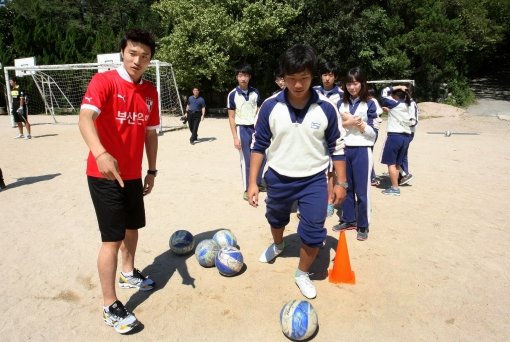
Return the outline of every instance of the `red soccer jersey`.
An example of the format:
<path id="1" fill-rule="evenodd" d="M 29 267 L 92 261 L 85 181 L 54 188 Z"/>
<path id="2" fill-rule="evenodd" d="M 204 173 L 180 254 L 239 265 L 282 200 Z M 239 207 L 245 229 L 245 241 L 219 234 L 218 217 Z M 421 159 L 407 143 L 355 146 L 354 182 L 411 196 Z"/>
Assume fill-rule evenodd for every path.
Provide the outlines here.
<path id="1" fill-rule="evenodd" d="M 141 172 L 146 130 L 158 128 L 160 122 L 157 90 L 152 83 L 143 80 L 138 84 L 133 83 L 123 66 L 117 69 L 94 75 L 89 85 L 81 105 L 81 109 L 91 109 L 98 113 L 95 124 L 100 140 L 106 151 L 117 160 L 122 179 L 127 180 L 141 178 Z M 98 169 L 96 161 L 93 155 L 89 153 L 86 172 L 88 176 L 103 178 Z"/>

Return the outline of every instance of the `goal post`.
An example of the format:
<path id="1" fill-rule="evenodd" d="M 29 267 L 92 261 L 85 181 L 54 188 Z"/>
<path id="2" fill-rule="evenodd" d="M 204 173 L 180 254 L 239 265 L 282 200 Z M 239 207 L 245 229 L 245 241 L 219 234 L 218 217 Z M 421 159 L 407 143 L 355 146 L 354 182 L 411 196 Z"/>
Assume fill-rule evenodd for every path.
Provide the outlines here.
<path id="1" fill-rule="evenodd" d="M 23 88 L 27 96 L 27 104 L 30 114 L 42 114 L 51 115 L 55 124 L 59 115 L 70 115 L 79 113 L 81 102 L 90 81 L 95 73 L 120 66 L 121 62 L 116 63 L 85 63 L 79 64 L 16 66 L 4 67 L 4 71 L 8 98 L 7 104 L 10 115 L 12 106 L 12 99 L 10 95 L 10 90 L 9 78 L 14 75 L 23 75 L 22 77 L 18 76 L 18 82 Z M 171 116 L 179 116 L 184 115 L 184 110 L 179 93 L 172 65 L 158 60 L 152 60 L 143 77 L 154 84 L 158 90 L 160 124 L 159 133 L 163 133 L 165 126 L 165 118 Z"/>

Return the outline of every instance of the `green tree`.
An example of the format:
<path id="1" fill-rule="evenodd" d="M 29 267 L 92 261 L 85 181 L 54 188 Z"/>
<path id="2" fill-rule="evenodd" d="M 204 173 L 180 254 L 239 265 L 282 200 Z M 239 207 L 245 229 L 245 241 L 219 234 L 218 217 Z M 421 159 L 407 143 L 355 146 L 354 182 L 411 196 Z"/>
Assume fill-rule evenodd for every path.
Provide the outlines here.
<path id="1" fill-rule="evenodd" d="M 278 1 L 217 0 L 197 1 L 162 0 L 152 6 L 167 24 L 168 35 L 161 38 L 159 51 L 157 55 L 160 59 L 173 62 L 176 70 L 176 77 L 180 87 L 188 89 L 197 84 L 210 84 L 212 89 L 222 92 L 233 84 L 233 66 L 240 61 L 251 62 L 258 75 L 268 74 L 267 65 L 275 65 L 274 56 L 279 52 L 272 49 L 272 43 L 284 39 L 288 22 L 298 14 L 299 9 L 295 9 L 291 6 Z"/>

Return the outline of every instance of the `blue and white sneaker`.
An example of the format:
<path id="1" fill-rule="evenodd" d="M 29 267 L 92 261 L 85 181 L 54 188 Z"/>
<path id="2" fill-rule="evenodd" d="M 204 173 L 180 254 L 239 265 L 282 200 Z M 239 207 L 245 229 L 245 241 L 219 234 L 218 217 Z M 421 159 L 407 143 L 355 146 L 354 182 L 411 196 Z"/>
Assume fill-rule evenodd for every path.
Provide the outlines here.
<path id="1" fill-rule="evenodd" d="M 389 187 L 381 192 L 385 195 L 396 196 L 400 196 L 400 189 L 398 188 Z"/>

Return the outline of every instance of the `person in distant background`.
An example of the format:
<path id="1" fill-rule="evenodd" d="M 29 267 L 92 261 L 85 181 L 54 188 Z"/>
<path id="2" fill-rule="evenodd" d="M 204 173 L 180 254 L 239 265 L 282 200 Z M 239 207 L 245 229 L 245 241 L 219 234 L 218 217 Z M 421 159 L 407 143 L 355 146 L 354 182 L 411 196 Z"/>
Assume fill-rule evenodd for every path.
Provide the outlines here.
<path id="1" fill-rule="evenodd" d="M 19 135 L 14 138 L 19 139 L 23 138 L 27 139 L 31 139 L 31 128 L 30 124 L 28 120 L 28 114 L 26 102 L 26 95 L 23 89 L 17 84 L 17 79 L 15 75 L 10 78 L 11 93 L 12 101 L 12 113 L 14 120 L 18 127 Z M 24 122 L 27 130 L 26 138 L 24 135 L 23 132 L 23 124 Z"/>
<path id="2" fill-rule="evenodd" d="M 404 158 L 407 155 L 410 142 L 412 138 L 413 128 L 416 124 L 416 106 L 408 91 L 408 87 L 403 85 L 385 87 L 382 91 L 382 106 L 388 108 L 387 138 L 383 148 L 383 151 L 380 162 L 387 165 L 391 183 L 390 187 L 382 191 L 383 194 L 393 196 L 400 196 L 399 182 L 398 178 L 400 173 Z"/>
<path id="3" fill-rule="evenodd" d="M 321 77 L 321 85 L 312 87 L 315 91 L 325 96 L 336 105 L 343 98 L 344 94 L 343 90 L 336 84 L 339 76 L 339 69 L 336 63 L 332 62 L 323 62 L 319 69 Z M 328 168 L 328 202 L 327 217 L 332 216 L 334 213 L 333 199 L 332 194 L 334 190 L 334 175 L 332 162 L 330 162 L 330 166 Z"/>
<path id="4" fill-rule="evenodd" d="M 236 67 L 235 72 L 235 76 L 238 83 L 237 87 L 230 91 L 227 97 L 227 105 L 230 127 L 233 138 L 234 146 L 240 153 L 241 168 L 244 194 L 242 199 L 248 200 L 247 190 L 250 166 L 250 156 L 251 152 L 250 148 L 253 138 L 255 121 L 262 99 L 258 90 L 250 85 L 250 81 L 252 76 L 252 68 L 250 64 L 241 64 Z M 263 164 L 257 177 L 257 183 L 264 192 L 265 188 L 262 183 L 262 176 L 264 169 Z"/>
<path id="5" fill-rule="evenodd" d="M 191 134 L 190 140 L 190 144 L 195 144 L 198 140 L 198 129 L 200 122 L 204 119 L 206 108 L 205 100 L 199 95 L 200 93 L 199 89 L 196 86 L 193 90 L 193 95 L 188 98 L 186 109 L 188 123 Z"/>
<path id="6" fill-rule="evenodd" d="M 279 89 L 273 92 L 273 95 L 277 93 L 286 88 L 285 81 L 283 75 L 278 71 L 279 72 L 275 72 L 275 82 Z"/>
<path id="7" fill-rule="evenodd" d="M 418 124 L 419 118 L 419 113 L 417 104 L 413 97 L 414 89 L 413 85 L 409 84 L 407 87 L 407 91 L 411 100 L 409 109 L 411 124 L 410 126 L 411 130 L 411 136 L 409 140 L 409 145 L 413 141 L 416 129 L 416 125 Z M 399 175 L 399 186 L 408 184 L 414 176 L 409 172 L 408 156 L 409 146 L 408 149 L 403 157 Z"/>

